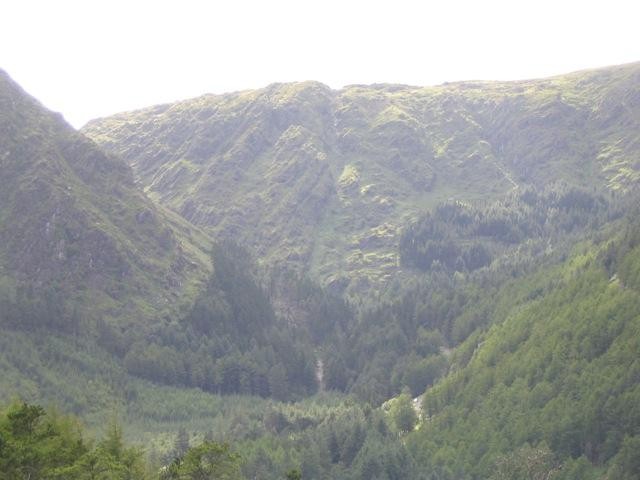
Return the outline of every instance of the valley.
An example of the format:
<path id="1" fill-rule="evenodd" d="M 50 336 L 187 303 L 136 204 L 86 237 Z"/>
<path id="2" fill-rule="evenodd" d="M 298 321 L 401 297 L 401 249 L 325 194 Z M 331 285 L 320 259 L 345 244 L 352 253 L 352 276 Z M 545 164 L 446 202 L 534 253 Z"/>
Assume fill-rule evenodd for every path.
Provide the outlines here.
<path id="1" fill-rule="evenodd" d="M 438 86 L 352 85 L 336 91 L 318 82 L 274 84 L 264 88 L 196 98 L 95 119 L 78 132 L 23 91 L 5 72 L 0 75 L 0 480 L 22 479 L 39 460 L 37 478 L 88 478 L 88 465 L 103 465 L 119 479 L 193 478 L 192 463 L 217 454 L 221 478 L 388 479 L 635 479 L 640 474 L 635 453 L 639 444 L 640 406 L 640 63 L 526 81 L 449 83 Z"/>

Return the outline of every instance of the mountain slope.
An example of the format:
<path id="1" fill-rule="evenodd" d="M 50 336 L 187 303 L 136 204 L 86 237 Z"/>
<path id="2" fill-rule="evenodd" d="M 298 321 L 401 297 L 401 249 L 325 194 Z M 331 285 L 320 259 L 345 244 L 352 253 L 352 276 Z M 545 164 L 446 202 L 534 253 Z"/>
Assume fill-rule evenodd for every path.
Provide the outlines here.
<path id="1" fill-rule="evenodd" d="M 210 392 L 252 394 L 290 401 L 324 388 L 346 391 L 374 406 L 406 389 L 416 396 L 425 390 L 423 420 L 418 432 L 396 418 L 394 401 L 387 419 L 384 408 L 354 407 L 350 397 L 341 412 L 263 410 L 271 401 L 230 399 L 217 434 L 244 442 L 248 452 L 247 477 L 280 478 L 293 461 L 309 478 L 528 478 L 531 465 L 549 479 L 636 478 L 639 415 L 638 364 L 640 260 L 637 205 L 638 65 L 535 81 L 504 84 L 457 84 L 425 89 L 398 86 L 350 87 L 337 93 L 315 83 L 271 86 L 267 90 L 203 98 L 108 119 L 87 128 L 98 140 L 126 156 L 153 197 L 211 232 L 247 240 L 270 266 L 308 271 L 340 290 L 355 292 L 382 286 L 403 267 L 415 276 L 407 281 L 398 276 L 384 295 L 360 302 L 357 312 L 300 276 L 282 275 L 295 301 L 281 308 L 291 315 L 278 318 L 270 294 L 257 281 L 247 251 L 229 241 L 215 244 L 210 262 L 202 253 L 210 244 L 193 225 L 155 205 L 137 190 L 129 168 L 34 102 L 5 76 L 0 76 L 0 168 L 0 328 L 0 400 L 17 393 L 38 401 L 52 401 L 97 423 L 114 404 L 129 406 L 129 415 L 151 432 L 179 420 L 201 435 L 218 399 Z M 413 413 L 405 392 L 403 406 Z"/>
<path id="2" fill-rule="evenodd" d="M 48 321 L 58 313 L 70 321 L 70 315 L 89 323 L 100 320 L 119 328 L 138 327 L 189 305 L 212 268 L 203 250 L 209 246 L 206 237 L 174 214 L 154 205 L 136 188 L 130 168 L 119 159 L 106 155 L 93 142 L 71 128 L 59 115 L 49 112 L 20 89 L 4 72 L 0 72 L 0 167 L 3 173 L 0 179 L 0 273 L 3 301 L 18 310 L 28 305 L 32 311 L 39 310 Z M 35 327 L 40 320 L 23 315 L 9 320 L 17 323 L 33 321 Z M 4 313 L 9 316 L 11 308 L 4 308 Z"/>
<path id="3" fill-rule="evenodd" d="M 275 84 L 261 90 L 212 95 L 91 121 L 82 131 L 108 150 L 124 157 L 151 197 L 211 232 L 244 240 L 267 266 L 292 266 L 341 291 L 356 292 L 382 288 L 398 271 L 398 245 L 400 232 L 415 217 L 438 202 L 454 198 L 461 200 L 496 199 L 515 189 L 561 181 L 574 186 L 628 190 L 640 180 L 638 123 L 640 118 L 640 64 L 633 64 L 539 80 L 512 82 L 465 82 L 425 88 L 392 85 L 352 86 L 336 91 L 318 83 Z"/>
<path id="4" fill-rule="evenodd" d="M 50 400 L 52 388 L 67 363 L 78 363 L 82 375 L 105 371 L 86 361 L 81 349 L 95 350 L 96 355 L 113 354 L 113 363 L 130 374 L 160 383 L 197 387 L 219 393 L 250 393 L 284 398 L 315 392 L 314 357 L 308 341 L 278 324 L 270 300 L 256 280 L 249 255 L 230 242 L 214 244 L 206 235 L 180 217 L 153 204 L 135 185 L 130 168 L 118 158 L 105 154 L 94 143 L 67 125 L 59 116 L 47 111 L 3 74 L 0 78 L 0 135 L 3 147 L 0 188 L 0 329 L 25 345 L 43 344 L 41 348 L 50 353 L 51 372 L 26 365 L 23 356 L 0 352 L 0 360 L 11 373 L 7 391 L 21 393 L 20 384 Z M 69 382 L 58 397 L 67 401 L 73 382 Z"/>
<path id="5" fill-rule="evenodd" d="M 424 462 L 431 465 L 438 478 L 551 478 L 574 479 L 597 478 L 634 478 L 639 473 L 629 461 L 633 445 L 637 445 L 640 422 L 640 365 L 638 358 L 640 331 L 640 311 L 638 274 L 640 262 L 640 231 L 628 223 L 612 238 L 602 237 L 600 245 L 584 244 L 563 264 L 538 271 L 536 285 L 526 277 L 508 286 L 514 298 L 524 293 L 489 330 L 474 335 L 458 349 L 451 359 L 452 369 L 444 379 L 426 392 L 423 402 L 425 422 L 412 439 Z M 548 477 L 525 476 L 523 465 L 543 470 Z M 601 477 L 608 469 L 609 477 Z"/>

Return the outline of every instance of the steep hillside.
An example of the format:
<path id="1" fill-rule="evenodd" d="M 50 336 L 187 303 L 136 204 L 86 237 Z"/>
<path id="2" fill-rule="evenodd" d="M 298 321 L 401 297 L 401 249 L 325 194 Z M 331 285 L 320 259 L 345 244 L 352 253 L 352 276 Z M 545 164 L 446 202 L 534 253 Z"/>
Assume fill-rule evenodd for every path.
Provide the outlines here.
<path id="1" fill-rule="evenodd" d="M 624 191 L 635 186 L 640 178 L 638 122 L 640 118 L 640 65 L 633 64 L 545 79 L 505 83 L 487 82 L 464 82 L 424 88 L 395 85 L 352 86 L 336 91 L 318 83 L 275 84 L 261 90 L 212 95 L 92 121 L 82 131 L 106 149 L 124 157 L 152 198 L 212 233 L 243 239 L 267 266 L 293 267 L 340 291 L 355 292 L 382 288 L 399 270 L 398 248 L 401 229 L 427 209 L 444 200 L 494 200 L 515 189 L 558 182 L 581 187 Z"/>
<path id="2" fill-rule="evenodd" d="M 494 315 L 494 326 L 483 332 L 479 331 L 457 349 L 450 360 L 450 371 L 446 377 L 426 392 L 423 401 L 425 422 L 412 438 L 414 448 L 439 479 L 460 478 L 481 479 L 544 478 L 565 479 L 636 478 L 640 472 L 636 458 L 640 423 L 640 364 L 638 360 L 640 333 L 639 273 L 640 269 L 640 230 L 635 219 L 610 239 L 601 235 L 599 244 L 583 243 L 566 262 L 501 287 L 511 298 Z M 466 311 L 478 310 L 474 304 L 467 304 Z"/>
<path id="3" fill-rule="evenodd" d="M 25 94 L 3 73 L 0 79 L 0 132 L 3 148 L 0 187 L 0 326 L 7 337 L 25 345 L 39 344 L 49 355 L 50 365 L 31 366 L 24 356 L 0 349 L 0 361 L 10 373 L 2 384 L 9 394 L 29 392 L 34 400 L 55 398 L 67 402 L 75 389 L 72 382 L 66 382 L 58 393 L 52 389 L 69 362 L 78 364 L 79 377 L 95 371 L 105 373 L 80 353 L 84 348 L 98 355 L 113 354 L 113 363 L 132 375 L 165 384 L 192 386 L 220 393 L 250 393 L 281 398 L 308 394 L 316 390 L 313 350 L 302 331 L 300 338 L 277 322 L 270 300 L 257 281 L 248 252 L 229 242 L 214 244 L 207 236 L 175 214 L 153 204 L 135 185 L 129 165 L 102 152 L 95 144 Z M 88 402 L 77 402 L 87 409 Z"/>
<path id="4" fill-rule="evenodd" d="M 4 72 L 0 72 L 0 169 L 0 266 L 2 317 L 21 328 L 39 327 L 48 322 L 60 322 L 56 327 L 66 331 L 95 330 L 95 323 L 118 329 L 140 328 L 190 306 L 211 270 L 209 258 L 202 252 L 210 247 L 205 236 L 176 215 L 153 204 L 136 188 L 130 168 L 121 160 L 103 153 L 93 142 L 71 128 L 59 115 L 49 112 L 19 88 Z"/>

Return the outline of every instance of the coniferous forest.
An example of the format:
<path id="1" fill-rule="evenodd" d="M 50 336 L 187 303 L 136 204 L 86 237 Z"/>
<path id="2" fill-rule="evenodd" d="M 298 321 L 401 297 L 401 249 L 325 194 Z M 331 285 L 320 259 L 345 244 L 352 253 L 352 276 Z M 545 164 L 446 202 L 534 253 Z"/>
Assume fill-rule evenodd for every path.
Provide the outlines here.
<path id="1" fill-rule="evenodd" d="M 5 72 L 0 77 L 0 480 L 108 479 L 113 480 L 226 479 L 463 480 L 632 480 L 640 478 L 640 265 L 640 64 L 632 64 L 532 81 L 447 84 L 429 89 L 396 85 L 353 86 L 335 91 L 319 83 L 275 84 L 261 90 L 205 96 L 94 120 L 78 131 L 30 97 Z"/>

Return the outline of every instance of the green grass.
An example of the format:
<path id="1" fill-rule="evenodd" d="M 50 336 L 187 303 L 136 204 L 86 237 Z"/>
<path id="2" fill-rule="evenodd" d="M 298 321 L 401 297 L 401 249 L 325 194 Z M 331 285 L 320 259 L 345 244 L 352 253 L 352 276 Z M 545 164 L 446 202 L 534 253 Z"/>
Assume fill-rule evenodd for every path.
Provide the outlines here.
<path id="1" fill-rule="evenodd" d="M 628 126 L 640 113 L 625 97 L 634 87 L 638 64 L 631 65 L 522 82 L 461 82 L 426 88 L 395 86 L 352 86 L 336 92 L 316 83 L 276 84 L 264 89 L 183 101 L 162 110 L 146 109 L 91 122 L 83 131 L 104 146 L 127 160 L 155 200 L 179 213 L 189 204 L 188 218 L 211 234 L 237 236 L 254 249 L 265 268 L 285 263 L 297 271 L 308 271 L 323 284 L 344 277 L 349 294 L 364 294 L 360 283 L 383 289 L 387 276 L 387 257 L 396 247 L 396 240 L 365 249 L 364 254 L 380 259 L 365 268 L 345 267 L 346 260 L 354 251 L 350 241 L 387 222 L 400 229 L 421 212 L 451 198 L 468 201 L 498 199 L 516 187 L 563 182 L 578 186 L 628 190 L 638 183 L 638 134 Z M 365 187 L 386 191 L 378 196 L 359 193 Z M 621 100 L 630 111 L 615 112 Z M 357 180 L 358 188 L 347 187 Z M 312 196 L 314 204 L 304 203 Z M 182 126 L 188 117 L 189 127 Z"/>

